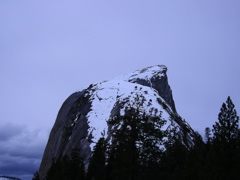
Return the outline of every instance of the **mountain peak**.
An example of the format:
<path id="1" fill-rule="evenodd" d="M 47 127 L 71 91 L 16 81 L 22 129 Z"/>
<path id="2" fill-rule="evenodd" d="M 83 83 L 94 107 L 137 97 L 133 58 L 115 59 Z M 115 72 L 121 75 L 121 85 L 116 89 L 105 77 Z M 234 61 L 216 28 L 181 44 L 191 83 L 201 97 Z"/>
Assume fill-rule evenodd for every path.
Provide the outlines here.
<path id="1" fill-rule="evenodd" d="M 165 130 L 169 128 L 173 128 L 178 129 L 178 133 L 181 137 L 183 142 L 186 146 L 191 146 L 192 142 L 193 131 L 189 125 L 178 115 L 176 111 L 171 89 L 168 83 L 167 73 L 167 67 L 163 65 L 159 65 L 155 66 L 152 66 L 117 77 L 111 80 L 105 81 L 99 83 L 93 84 L 79 92 L 74 93 L 67 98 L 60 109 L 53 127 L 50 134 L 39 171 L 39 175 L 43 179 L 54 160 L 61 158 L 65 155 L 71 153 L 72 150 L 76 148 L 81 149 L 80 156 L 85 159 L 85 164 L 87 167 L 93 147 L 100 138 L 103 137 L 110 143 L 114 129 L 108 124 L 108 120 L 120 115 L 123 116 L 128 108 L 133 107 L 137 104 L 140 111 L 138 112 L 150 115 L 153 111 L 156 116 L 161 115 L 164 120 L 166 120 L 166 124 L 162 128 Z"/>
<path id="2" fill-rule="evenodd" d="M 151 66 L 141 69 L 134 71 L 134 72 L 123 75 L 121 75 L 113 79 L 123 79 L 129 81 L 131 81 L 133 79 L 145 79 L 147 80 L 152 78 L 153 77 L 158 76 L 165 75 L 167 71 L 167 67 L 164 65 L 154 65 L 156 66 Z"/>
<path id="3" fill-rule="evenodd" d="M 154 66 L 150 66 L 133 72 L 122 76 L 117 77 L 116 79 L 122 79 L 129 82 L 143 85 L 144 86 L 150 87 L 156 90 L 161 97 L 168 103 L 174 112 L 176 112 L 176 109 L 172 94 L 172 91 L 168 83 L 167 72 L 167 67 L 164 65 L 156 65 Z"/>
<path id="4" fill-rule="evenodd" d="M 167 67 L 164 65 L 154 65 L 156 66 L 151 66 L 144 68 L 140 70 L 134 71 L 137 72 L 140 74 L 146 74 L 148 76 L 152 76 L 162 73 L 166 73 L 167 71 Z"/>

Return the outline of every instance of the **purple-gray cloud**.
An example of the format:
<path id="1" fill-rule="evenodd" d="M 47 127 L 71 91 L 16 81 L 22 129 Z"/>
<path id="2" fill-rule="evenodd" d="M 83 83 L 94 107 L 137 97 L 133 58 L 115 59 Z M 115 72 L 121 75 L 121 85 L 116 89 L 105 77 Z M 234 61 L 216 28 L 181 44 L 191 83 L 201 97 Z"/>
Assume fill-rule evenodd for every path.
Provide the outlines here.
<path id="1" fill-rule="evenodd" d="M 46 140 L 47 133 L 42 131 L 38 129 L 30 131 L 26 125 L 20 125 L 12 124 L 8 123 L 0 126 L 1 131 L 0 136 L 5 138 L 1 138 L 0 145 L 0 175 L 5 175 L 13 177 L 16 177 L 24 179 L 31 179 L 34 172 L 38 170 L 41 160 Z"/>
<path id="2" fill-rule="evenodd" d="M 2 142 L 10 140 L 10 139 L 15 137 L 22 133 L 24 127 L 22 126 L 12 124 L 8 123 L 6 124 L 0 125 L 0 142 Z"/>

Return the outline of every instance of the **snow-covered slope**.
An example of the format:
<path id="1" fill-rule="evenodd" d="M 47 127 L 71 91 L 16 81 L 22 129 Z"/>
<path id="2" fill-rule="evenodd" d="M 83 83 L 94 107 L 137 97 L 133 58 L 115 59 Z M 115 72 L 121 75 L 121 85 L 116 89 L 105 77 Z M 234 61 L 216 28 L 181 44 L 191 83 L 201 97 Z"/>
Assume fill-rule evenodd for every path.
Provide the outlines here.
<path id="1" fill-rule="evenodd" d="M 138 101 L 142 101 L 141 108 L 142 112 L 149 114 L 152 109 L 162 109 L 162 117 L 167 120 L 169 117 L 169 113 L 165 110 L 163 110 L 162 106 L 158 101 L 165 103 L 164 99 L 159 96 L 157 91 L 150 87 L 140 85 L 120 80 L 113 79 L 115 80 L 108 81 L 94 85 L 91 89 L 93 90 L 90 93 L 91 109 L 87 115 L 88 122 L 89 126 L 88 133 L 92 135 L 91 150 L 100 137 L 104 137 L 107 138 L 108 133 L 108 126 L 107 121 L 110 119 L 112 110 L 118 101 L 117 105 L 118 104 L 123 104 L 120 110 L 120 115 L 124 115 L 125 111 L 124 112 L 125 108 L 129 107 L 133 107 L 136 103 L 136 99 L 142 97 Z"/>
<path id="2" fill-rule="evenodd" d="M 59 111 L 56 121 L 52 129 L 44 154 L 39 172 L 40 176 L 44 177 L 54 158 L 62 157 L 64 154 L 69 153 L 73 148 L 81 148 L 81 154 L 86 160 L 86 165 L 89 158 L 93 147 L 100 137 L 104 137 L 110 141 L 113 130 L 107 122 L 110 119 L 118 115 L 124 115 L 127 108 L 137 106 L 141 113 L 145 113 L 150 115 L 153 111 L 162 116 L 166 121 L 166 123 L 162 129 L 173 128 L 177 130 L 183 141 L 186 146 L 191 146 L 192 142 L 192 138 L 194 133 L 192 129 L 177 113 L 172 95 L 171 89 L 168 83 L 168 79 L 166 74 L 167 70 L 166 66 L 160 65 L 145 68 L 125 75 L 119 76 L 111 80 L 105 81 L 91 85 L 82 91 L 74 93 L 66 99 Z"/>

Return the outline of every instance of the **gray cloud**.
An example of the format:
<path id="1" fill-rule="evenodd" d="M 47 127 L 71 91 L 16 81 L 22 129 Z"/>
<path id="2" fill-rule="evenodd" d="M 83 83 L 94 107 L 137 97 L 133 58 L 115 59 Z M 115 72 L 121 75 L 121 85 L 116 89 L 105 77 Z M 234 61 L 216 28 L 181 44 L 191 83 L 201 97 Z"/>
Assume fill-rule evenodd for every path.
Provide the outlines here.
<path id="1" fill-rule="evenodd" d="M 34 172 L 38 170 L 41 160 L 44 149 L 46 143 L 48 132 L 43 130 L 37 129 L 30 131 L 27 126 L 22 125 L 8 124 L 1 125 L 0 130 L 3 130 L 0 135 L 1 135 L 0 148 L 0 175 L 4 175 L 16 177 L 21 178 L 27 180 L 32 178 Z M 7 130 L 6 132 L 5 127 Z"/>
<path id="2" fill-rule="evenodd" d="M 24 179 L 31 179 L 31 176 L 32 178 L 34 172 L 38 169 L 40 161 L 40 158 L 30 158 L 26 156 L 28 155 L 20 156 L 14 156 L 11 154 L 2 154 L 4 155 L 0 155 L 0 163 L 1 175 L 7 175 L 12 177 L 16 177 Z"/>
<path id="3" fill-rule="evenodd" d="M 22 133 L 23 129 L 23 126 L 7 123 L 8 124 L 1 125 L 0 128 L 0 142 L 5 141 L 7 141 L 12 138 L 16 136 L 17 136 Z"/>

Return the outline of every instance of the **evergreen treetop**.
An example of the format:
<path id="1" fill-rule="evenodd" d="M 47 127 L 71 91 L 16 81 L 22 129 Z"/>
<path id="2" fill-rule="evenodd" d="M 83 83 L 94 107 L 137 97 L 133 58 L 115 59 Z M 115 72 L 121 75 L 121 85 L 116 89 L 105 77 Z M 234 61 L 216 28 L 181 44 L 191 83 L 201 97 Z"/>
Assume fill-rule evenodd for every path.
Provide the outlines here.
<path id="1" fill-rule="evenodd" d="M 230 143 L 232 140 L 237 138 L 239 122 L 239 118 L 237 115 L 237 113 L 234 105 L 230 97 L 228 97 L 226 103 L 223 103 L 218 116 L 218 122 L 215 123 L 215 125 L 213 125 L 213 138 L 216 143 L 227 144 L 225 143 Z"/>

